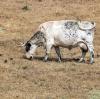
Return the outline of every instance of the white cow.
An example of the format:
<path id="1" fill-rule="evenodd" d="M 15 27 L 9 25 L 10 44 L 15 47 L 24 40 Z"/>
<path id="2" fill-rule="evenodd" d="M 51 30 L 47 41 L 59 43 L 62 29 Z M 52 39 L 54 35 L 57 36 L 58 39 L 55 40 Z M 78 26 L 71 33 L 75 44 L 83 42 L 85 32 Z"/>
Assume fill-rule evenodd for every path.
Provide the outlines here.
<path id="1" fill-rule="evenodd" d="M 40 25 L 37 31 L 25 45 L 26 55 L 26 57 L 30 59 L 31 58 L 33 58 L 34 53 L 37 47 L 42 46 L 44 46 L 46 53 L 45 58 L 44 56 L 44 60 L 47 61 L 48 57 L 48 53 L 49 54 L 52 47 L 54 47 L 56 52 L 58 56 L 58 60 L 61 61 L 61 56 L 59 47 L 64 47 L 70 49 L 74 48 L 75 47 L 80 47 L 82 51 L 82 55 L 80 59 L 80 62 L 84 62 L 84 59 L 87 51 L 89 50 L 90 54 L 90 63 L 92 64 L 94 61 L 94 50 L 93 52 L 94 48 L 93 45 L 94 29 L 96 25 L 95 26 L 95 22 L 85 21 L 69 20 L 63 20 L 59 21 L 49 21 L 44 23 Z"/>

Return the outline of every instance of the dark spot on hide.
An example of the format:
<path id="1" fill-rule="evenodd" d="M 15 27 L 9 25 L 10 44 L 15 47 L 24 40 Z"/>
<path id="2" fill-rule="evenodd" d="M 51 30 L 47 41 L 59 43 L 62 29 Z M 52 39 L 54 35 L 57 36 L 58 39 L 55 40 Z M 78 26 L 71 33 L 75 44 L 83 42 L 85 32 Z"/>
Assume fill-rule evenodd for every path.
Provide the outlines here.
<path id="1" fill-rule="evenodd" d="M 91 35 L 91 32 L 88 32 L 88 35 Z"/>
<path id="2" fill-rule="evenodd" d="M 71 29 L 72 27 L 76 25 L 76 22 L 67 22 L 66 21 L 65 26 L 67 29 Z"/>

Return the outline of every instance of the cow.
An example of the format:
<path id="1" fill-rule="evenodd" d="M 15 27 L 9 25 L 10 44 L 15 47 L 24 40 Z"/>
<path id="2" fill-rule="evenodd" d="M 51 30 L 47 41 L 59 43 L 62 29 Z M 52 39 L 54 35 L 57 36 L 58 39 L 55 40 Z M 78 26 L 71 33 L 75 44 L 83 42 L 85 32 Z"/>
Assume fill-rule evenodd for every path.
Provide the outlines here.
<path id="1" fill-rule="evenodd" d="M 79 62 L 85 62 L 85 57 L 87 52 L 89 51 L 90 55 L 90 64 L 94 63 L 94 48 L 93 44 L 94 32 L 96 25 L 96 23 L 91 21 L 85 21 L 69 20 L 62 20 L 58 21 L 50 21 L 40 24 L 40 25 L 36 31 L 33 35 L 24 45 L 26 53 L 25 52 L 25 57 L 29 59 L 32 59 L 34 56 L 35 50 L 36 52 L 37 47 L 43 46 L 45 50 L 45 54 L 44 61 L 47 61 L 48 57 L 52 47 L 54 47 L 54 48 L 56 52 L 58 57 L 58 61 L 61 62 L 61 58 L 60 49 L 59 47 L 69 48 L 67 49 L 71 50 L 72 48 L 79 47 L 81 48 L 82 54 L 80 58 Z"/>

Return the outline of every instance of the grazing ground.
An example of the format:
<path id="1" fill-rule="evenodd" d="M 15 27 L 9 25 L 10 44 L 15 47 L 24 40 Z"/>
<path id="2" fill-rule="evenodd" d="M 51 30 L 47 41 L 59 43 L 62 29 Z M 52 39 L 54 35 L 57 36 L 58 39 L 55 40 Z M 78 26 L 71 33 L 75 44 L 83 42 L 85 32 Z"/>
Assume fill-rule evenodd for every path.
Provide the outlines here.
<path id="1" fill-rule="evenodd" d="M 0 0 L 0 99 L 100 99 L 100 0 Z M 46 21 L 53 20 L 60 20 L 64 19 L 72 19 L 91 20 L 95 21 L 97 26 L 96 25 L 96 30 L 94 38 L 95 58 L 95 63 L 92 65 L 88 64 L 89 56 L 89 54 L 87 54 L 86 59 L 86 63 L 79 63 L 78 64 L 77 59 L 80 55 L 80 49 L 76 48 L 71 51 L 67 49 L 61 49 L 62 56 L 63 58 L 63 62 L 61 63 L 57 63 L 56 60 L 56 55 L 54 50 L 52 49 L 50 56 L 49 61 L 45 63 L 45 62 L 42 61 L 44 54 L 44 50 L 41 48 L 38 49 L 36 53 L 36 57 L 38 57 L 31 61 L 23 58 L 24 53 L 23 49 L 19 46 L 21 42 L 24 42 L 30 38 L 33 34 L 36 29 L 39 25 L 40 24 Z"/>

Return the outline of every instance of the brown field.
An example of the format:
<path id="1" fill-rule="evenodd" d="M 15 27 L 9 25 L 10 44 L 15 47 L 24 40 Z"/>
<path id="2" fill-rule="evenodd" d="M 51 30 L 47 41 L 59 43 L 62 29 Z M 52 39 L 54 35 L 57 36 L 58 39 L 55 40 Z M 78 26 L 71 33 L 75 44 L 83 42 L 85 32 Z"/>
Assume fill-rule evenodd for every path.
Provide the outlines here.
<path id="1" fill-rule="evenodd" d="M 100 0 L 0 0 L 0 99 L 100 99 L 100 31 Z M 72 51 L 67 50 L 69 49 L 61 49 L 61 53 L 64 61 L 61 63 L 57 63 L 56 60 L 56 55 L 54 50 L 51 51 L 50 57 L 48 62 L 43 62 L 42 59 L 44 55 L 44 53 L 43 49 L 39 48 L 36 53 L 37 58 L 31 61 L 28 60 L 23 58 L 23 49 L 19 46 L 21 41 L 22 42 L 23 42 L 29 39 L 39 25 L 40 24 L 46 21 L 53 20 L 76 19 L 78 18 L 82 20 L 91 20 L 95 21 L 97 25 L 94 39 L 95 57 L 95 64 L 91 65 L 87 63 L 79 63 L 74 59 L 79 57 L 81 53 L 79 49 L 78 48 L 72 49 Z M 87 54 L 86 59 L 87 61 L 89 58 L 89 54 Z M 24 8 L 27 6 L 29 8 Z"/>

